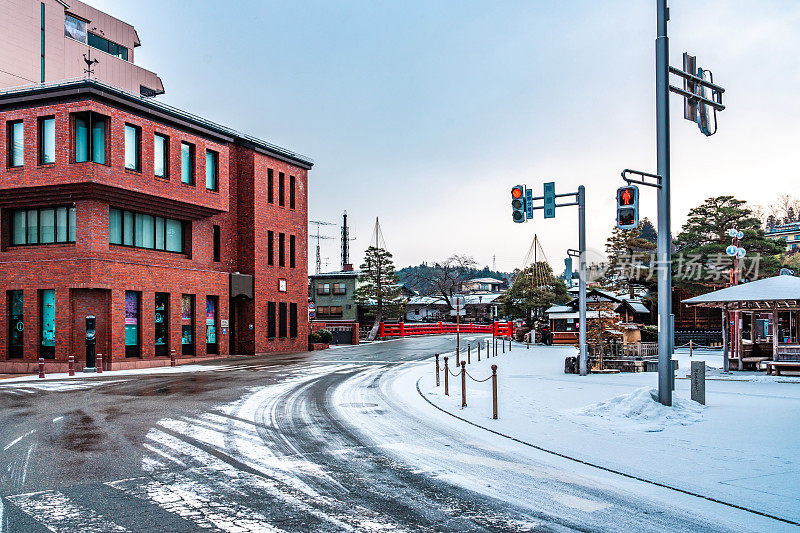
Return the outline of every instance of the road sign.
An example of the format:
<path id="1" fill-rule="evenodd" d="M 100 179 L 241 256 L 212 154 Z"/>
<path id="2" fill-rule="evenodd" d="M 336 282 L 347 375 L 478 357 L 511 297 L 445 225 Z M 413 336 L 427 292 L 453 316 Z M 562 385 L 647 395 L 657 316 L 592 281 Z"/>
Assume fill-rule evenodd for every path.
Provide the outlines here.
<path id="1" fill-rule="evenodd" d="M 545 182 L 544 185 L 544 218 L 554 218 L 556 205 L 555 204 L 555 182 Z"/>
<path id="2" fill-rule="evenodd" d="M 533 198 L 532 189 L 525 187 L 525 195 L 526 203 L 525 201 L 526 213 L 526 219 L 533 219 Z"/>

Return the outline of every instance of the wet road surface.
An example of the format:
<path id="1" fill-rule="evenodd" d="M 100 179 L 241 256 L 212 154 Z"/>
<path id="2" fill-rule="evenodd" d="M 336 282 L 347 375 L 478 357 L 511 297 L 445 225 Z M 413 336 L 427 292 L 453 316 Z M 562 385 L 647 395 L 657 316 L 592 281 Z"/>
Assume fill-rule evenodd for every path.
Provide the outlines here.
<path id="1" fill-rule="evenodd" d="M 23 384 L 0 384 L 0 486 L 2 531 L 573 531 L 717 531 L 726 529 L 678 508 L 642 499 L 634 490 L 623 490 L 480 442 L 408 409 L 392 391 L 392 382 L 418 360 L 454 349 L 453 337 L 427 337 L 292 355 L 234 359 L 212 363 L 213 371 L 157 375 L 113 376 L 84 380 Z"/>

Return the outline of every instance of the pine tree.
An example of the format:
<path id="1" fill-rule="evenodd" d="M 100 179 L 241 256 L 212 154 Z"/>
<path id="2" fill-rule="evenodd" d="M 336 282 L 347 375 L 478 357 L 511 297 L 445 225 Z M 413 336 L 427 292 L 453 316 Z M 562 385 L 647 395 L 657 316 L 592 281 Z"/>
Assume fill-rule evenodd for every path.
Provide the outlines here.
<path id="1" fill-rule="evenodd" d="M 354 294 L 355 300 L 361 306 L 375 307 L 375 321 L 370 336 L 370 340 L 374 340 L 380 323 L 384 317 L 396 316 L 402 313 L 402 300 L 400 292 L 399 281 L 396 275 L 391 253 L 384 249 L 371 246 L 365 252 L 364 262 L 361 266 L 361 273 L 358 279 L 358 286 Z"/>
<path id="2" fill-rule="evenodd" d="M 706 199 L 701 205 L 690 210 L 688 218 L 677 238 L 677 253 L 673 255 L 673 278 L 676 285 L 690 286 L 695 285 L 720 285 L 728 282 L 728 273 L 732 265 L 732 259 L 725 254 L 725 250 L 731 243 L 731 237 L 727 235 L 728 230 L 734 228 L 745 233 L 740 245 L 748 251 L 743 263 L 743 273 L 750 279 L 755 278 L 754 261 L 758 258 L 758 278 L 777 274 L 780 268 L 780 262 L 777 256 L 783 250 L 778 242 L 767 238 L 759 220 L 753 216 L 745 201 L 738 200 L 731 196 L 719 196 Z"/>
<path id="3" fill-rule="evenodd" d="M 532 314 L 536 317 L 544 316 L 544 311 L 552 305 L 566 302 L 570 299 L 564 281 L 554 275 L 551 266 L 545 262 L 538 262 L 534 265 L 530 265 L 521 271 L 516 271 L 511 286 L 504 294 L 501 300 L 504 312 L 508 316 L 529 318 Z"/>
<path id="4" fill-rule="evenodd" d="M 606 242 L 606 252 L 608 256 L 608 269 L 604 277 L 603 284 L 619 291 L 628 291 L 632 285 L 644 285 L 648 276 L 651 256 L 655 251 L 656 244 L 644 236 L 645 231 L 650 237 L 650 232 L 656 233 L 648 219 L 644 219 L 639 228 L 626 230 L 615 227 Z"/>

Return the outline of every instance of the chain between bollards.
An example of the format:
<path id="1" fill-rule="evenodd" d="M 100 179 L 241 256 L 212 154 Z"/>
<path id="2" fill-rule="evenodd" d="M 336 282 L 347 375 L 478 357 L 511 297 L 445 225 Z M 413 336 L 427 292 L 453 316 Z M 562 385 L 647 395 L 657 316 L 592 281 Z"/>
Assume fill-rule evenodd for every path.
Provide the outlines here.
<path id="1" fill-rule="evenodd" d="M 497 378 L 497 365 L 491 365 L 492 373 L 493 398 L 493 419 L 498 419 L 498 401 Z"/>
<path id="2" fill-rule="evenodd" d="M 445 395 L 449 395 L 449 375 L 448 362 L 448 358 L 446 355 L 444 358 L 444 393 Z"/>
<path id="3" fill-rule="evenodd" d="M 466 396 L 466 362 L 462 361 L 461 364 L 461 377 L 462 399 L 462 408 L 467 407 Z"/>
<path id="4" fill-rule="evenodd" d="M 440 377 L 439 360 L 440 354 L 436 353 L 435 356 L 436 372 L 435 370 L 436 383 L 436 387 L 440 387 Z"/>

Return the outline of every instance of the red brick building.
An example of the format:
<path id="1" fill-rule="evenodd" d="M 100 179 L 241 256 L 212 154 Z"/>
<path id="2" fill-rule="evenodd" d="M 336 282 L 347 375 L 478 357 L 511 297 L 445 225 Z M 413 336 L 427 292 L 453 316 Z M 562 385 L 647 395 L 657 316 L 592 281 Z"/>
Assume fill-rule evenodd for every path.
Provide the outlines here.
<path id="1" fill-rule="evenodd" d="M 97 352 L 102 354 L 106 370 L 168 364 L 170 350 L 175 349 L 179 359 L 196 360 L 224 355 L 301 351 L 307 348 L 307 173 L 314 163 L 305 157 L 165 105 L 90 79 L 0 91 L 0 368 L 0 372 L 31 371 L 39 356 L 54 360 L 47 366 L 61 371 L 72 354 L 80 370 L 85 359 L 85 316 L 94 315 L 97 320 Z"/>

